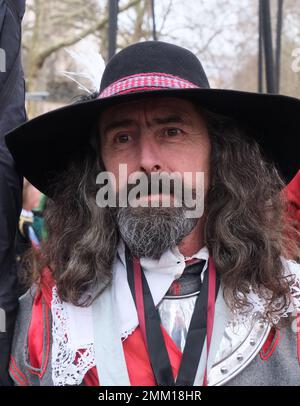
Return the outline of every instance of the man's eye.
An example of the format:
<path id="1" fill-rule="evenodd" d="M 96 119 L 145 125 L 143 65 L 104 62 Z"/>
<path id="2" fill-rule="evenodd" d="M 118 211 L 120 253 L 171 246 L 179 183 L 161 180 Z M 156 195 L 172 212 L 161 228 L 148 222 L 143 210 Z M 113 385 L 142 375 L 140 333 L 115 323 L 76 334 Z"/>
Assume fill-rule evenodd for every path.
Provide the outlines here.
<path id="1" fill-rule="evenodd" d="M 183 134 L 182 133 L 182 131 L 180 129 L 176 128 L 169 128 L 164 131 L 164 133 L 165 135 L 171 137 L 179 135 Z"/>
<path id="2" fill-rule="evenodd" d="M 114 137 L 115 142 L 118 143 L 127 143 L 131 138 L 129 134 L 123 133 L 125 134 L 119 134 Z"/>

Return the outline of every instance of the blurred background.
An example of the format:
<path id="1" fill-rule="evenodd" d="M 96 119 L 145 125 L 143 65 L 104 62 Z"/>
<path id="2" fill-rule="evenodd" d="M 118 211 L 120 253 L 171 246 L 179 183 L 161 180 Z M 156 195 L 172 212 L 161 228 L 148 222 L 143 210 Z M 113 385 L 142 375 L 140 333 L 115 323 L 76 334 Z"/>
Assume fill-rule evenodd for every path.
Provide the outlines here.
<path id="1" fill-rule="evenodd" d="M 27 0 L 25 15 L 23 21 L 23 64 L 26 82 L 26 105 L 29 118 L 69 103 L 76 97 L 84 93 L 75 82 L 67 78 L 62 71 L 79 71 L 81 68 L 72 56 L 72 51 L 84 55 L 100 53 L 106 62 L 117 51 L 132 43 L 155 39 L 170 42 L 189 48 L 199 57 L 207 73 L 211 87 L 280 93 L 292 96 L 300 97 L 300 0 L 126 0 Z"/>

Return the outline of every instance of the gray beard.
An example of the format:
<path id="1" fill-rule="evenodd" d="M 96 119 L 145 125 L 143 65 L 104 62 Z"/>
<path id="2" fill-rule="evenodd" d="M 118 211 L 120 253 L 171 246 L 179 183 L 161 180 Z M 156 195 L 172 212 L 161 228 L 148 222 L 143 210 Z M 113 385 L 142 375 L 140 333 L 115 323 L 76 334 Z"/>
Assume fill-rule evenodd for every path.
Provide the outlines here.
<path id="1" fill-rule="evenodd" d="M 139 258 L 145 257 L 158 260 L 164 252 L 180 243 L 192 230 L 196 225 L 199 219 L 197 218 L 186 218 L 185 213 L 186 209 L 182 207 L 173 207 L 169 208 L 161 207 L 122 207 L 117 209 L 116 218 L 120 234 L 125 243 L 128 247 L 133 255 Z"/>

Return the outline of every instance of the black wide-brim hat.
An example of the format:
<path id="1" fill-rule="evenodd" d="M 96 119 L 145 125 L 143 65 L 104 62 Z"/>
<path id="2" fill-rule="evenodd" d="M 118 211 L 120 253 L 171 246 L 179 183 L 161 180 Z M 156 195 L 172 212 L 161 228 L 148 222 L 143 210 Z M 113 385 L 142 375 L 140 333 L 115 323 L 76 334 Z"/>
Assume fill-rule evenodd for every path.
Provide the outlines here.
<path id="1" fill-rule="evenodd" d="M 169 96 L 186 97 L 198 103 L 207 110 L 234 118 L 253 128 L 253 134 L 266 158 L 273 161 L 285 181 L 289 182 L 300 167 L 299 137 L 300 125 L 300 100 L 288 96 L 262 94 L 210 88 L 206 75 L 198 58 L 188 50 L 171 44 L 157 41 L 148 41 L 129 46 L 114 56 L 107 65 L 103 74 L 98 99 L 70 105 L 44 114 L 27 122 L 6 135 L 6 142 L 19 170 L 33 185 L 46 194 L 51 195 L 50 185 L 67 167 L 74 154 L 88 143 L 91 132 L 103 109 L 116 103 L 128 101 L 139 97 L 156 96 Z"/>

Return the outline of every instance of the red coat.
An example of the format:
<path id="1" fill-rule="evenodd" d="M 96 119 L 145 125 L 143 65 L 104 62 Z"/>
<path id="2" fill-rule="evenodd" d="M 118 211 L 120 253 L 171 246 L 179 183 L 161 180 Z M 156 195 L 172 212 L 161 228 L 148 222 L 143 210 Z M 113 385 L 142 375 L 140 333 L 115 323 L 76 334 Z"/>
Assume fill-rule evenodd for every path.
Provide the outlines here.
<path id="1" fill-rule="evenodd" d="M 52 289 L 54 282 L 50 270 L 45 268 L 43 274 L 40 287 L 35 296 L 32 308 L 31 319 L 28 331 L 27 338 L 29 362 L 30 367 L 27 366 L 27 376 L 17 364 L 14 357 L 11 357 L 10 372 L 16 382 L 20 385 L 26 386 L 31 384 L 28 378 L 31 374 L 37 375 L 41 380 L 49 367 L 50 360 L 51 326 L 50 316 L 51 310 Z M 135 331 L 123 342 L 123 346 L 126 363 L 130 381 L 132 386 L 152 386 L 156 385 L 148 354 L 145 346 L 140 328 L 138 326 Z M 172 339 L 162 326 L 162 330 L 174 377 L 178 374 L 182 356 L 182 352 L 177 347 Z M 279 341 L 279 334 L 277 334 L 275 329 L 272 329 L 269 336 L 260 353 L 261 359 L 266 360 L 272 355 Z M 86 374 L 83 380 L 85 385 L 90 386 L 96 386 L 101 385 L 101 379 L 99 380 L 96 367 L 92 367 Z M 45 312 L 44 305 L 47 309 Z"/>

